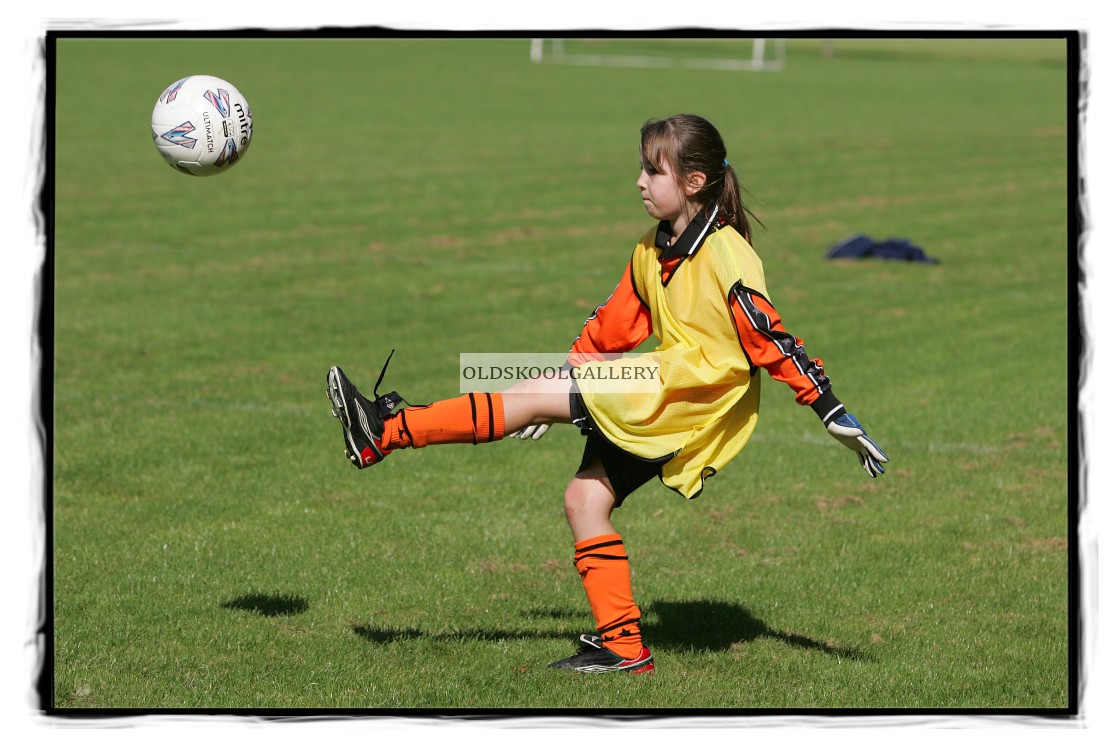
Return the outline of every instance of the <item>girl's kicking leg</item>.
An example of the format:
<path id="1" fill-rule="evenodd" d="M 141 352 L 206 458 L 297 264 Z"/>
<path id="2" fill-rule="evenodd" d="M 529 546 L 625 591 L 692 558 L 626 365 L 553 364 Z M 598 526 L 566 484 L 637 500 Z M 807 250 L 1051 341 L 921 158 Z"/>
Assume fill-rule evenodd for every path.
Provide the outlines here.
<path id="1" fill-rule="evenodd" d="M 396 402 L 394 393 L 371 401 L 361 394 L 339 367 L 331 367 L 327 377 L 327 392 L 334 414 L 342 422 L 348 459 L 359 469 L 378 463 L 390 452 L 399 448 L 420 448 L 428 445 L 458 443 L 490 443 L 529 425 L 547 423 L 570 423 L 570 381 L 540 379 L 521 382 L 503 393 L 474 392 L 424 406 L 409 407 L 392 414 Z"/>

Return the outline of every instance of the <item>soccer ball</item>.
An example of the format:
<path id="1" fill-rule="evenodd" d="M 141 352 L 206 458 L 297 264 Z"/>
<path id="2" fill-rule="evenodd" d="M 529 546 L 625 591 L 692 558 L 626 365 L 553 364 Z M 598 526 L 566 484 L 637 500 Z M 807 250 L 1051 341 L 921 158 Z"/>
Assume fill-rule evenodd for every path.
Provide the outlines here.
<path id="1" fill-rule="evenodd" d="M 252 137 L 253 119 L 248 103 L 239 90 L 223 79 L 207 75 L 194 75 L 179 80 L 164 90 L 156 102 L 151 119 L 153 141 L 161 156 L 176 169 L 195 176 L 207 176 L 227 171 L 245 155 Z"/>

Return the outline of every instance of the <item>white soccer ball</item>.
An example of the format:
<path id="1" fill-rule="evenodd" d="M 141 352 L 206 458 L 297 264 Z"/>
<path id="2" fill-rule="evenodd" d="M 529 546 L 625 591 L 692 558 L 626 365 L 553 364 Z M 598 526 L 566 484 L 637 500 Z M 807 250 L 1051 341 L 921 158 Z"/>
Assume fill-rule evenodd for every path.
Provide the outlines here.
<path id="1" fill-rule="evenodd" d="M 243 157 L 252 139 L 253 119 L 248 103 L 238 89 L 223 79 L 207 75 L 195 75 L 181 79 L 165 89 L 156 102 L 152 115 L 152 137 L 157 150 L 168 163 L 182 172 L 197 176 L 207 176 L 227 171 Z"/>

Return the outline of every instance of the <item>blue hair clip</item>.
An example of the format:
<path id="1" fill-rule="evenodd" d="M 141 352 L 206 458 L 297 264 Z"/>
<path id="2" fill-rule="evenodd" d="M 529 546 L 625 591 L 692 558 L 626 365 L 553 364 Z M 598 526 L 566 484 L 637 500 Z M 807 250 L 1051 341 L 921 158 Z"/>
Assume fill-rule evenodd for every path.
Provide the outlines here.
<path id="1" fill-rule="evenodd" d="M 730 167 L 728 160 L 726 159 L 723 160 L 723 165 L 725 169 Z"/>

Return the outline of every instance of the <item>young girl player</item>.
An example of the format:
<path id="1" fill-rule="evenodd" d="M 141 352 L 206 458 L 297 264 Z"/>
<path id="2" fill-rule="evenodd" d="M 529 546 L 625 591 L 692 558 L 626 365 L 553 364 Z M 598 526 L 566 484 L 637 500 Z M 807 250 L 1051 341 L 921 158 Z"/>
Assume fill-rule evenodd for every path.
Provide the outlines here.
<path id="1" fill-rule="evenodd" d="M 573 377 L 524 381 L 500 393 L 477 392 L 419 407 L 406 407 L 393 414 L 401 399 L 393 394 L 365 399 L 337 366 L 326 377 L 333 411 L 343 426 L 347 456 L 358 469 L 374 465 L 396 449 L 453 443 L 490 443 L 517 432 L 562 423 L 579 425 L 587 437 L 582 460 L 564 495 L 564 506 L 575 544 L 575 560 L 597 628 L 597 635 L 582 635 L 577 653 L 550 666 L 582 672 L 653 672 L 654 660 L 641 635 L 640 612 L 633 598 L 627 553 L 610 517 L 630 493 L 654 477 L 689 500 L 747 444 L 758 419 L 760 370 L 790 386 L 798 403 L 812 407 L 830 434 L 856 453 L 871 478 L 883 473 L 888 458 L 837 398 L 820 360 L 808 358 L 801 340 L 786 330 L 769 299 L 761 262 L 751 246 L 751 228 L 735 174 L 718 131 L 701 116 L 679 115 L 647 122 L 641 130 L 639 191 L 645 208 L 657 222 L 638 242 L 617 288 L 585 324 L 568 355 Z M 604 354 L 629 352 L 652 335 L 658 340 L 659 390 L 639 398 L 579 384 L 580 377 L 619 363 Z"/>

